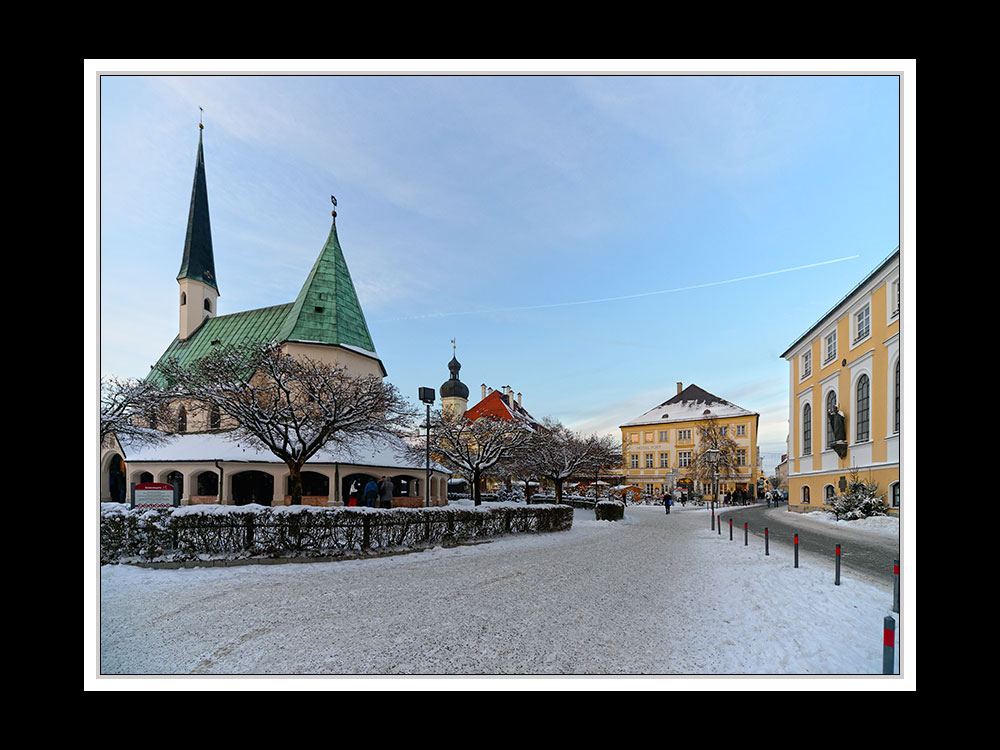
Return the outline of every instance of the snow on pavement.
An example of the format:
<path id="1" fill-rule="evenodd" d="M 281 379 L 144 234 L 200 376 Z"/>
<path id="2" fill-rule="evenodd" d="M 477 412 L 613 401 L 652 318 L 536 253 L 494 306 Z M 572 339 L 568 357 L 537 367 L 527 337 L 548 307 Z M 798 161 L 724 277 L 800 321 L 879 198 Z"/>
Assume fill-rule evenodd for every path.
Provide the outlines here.
<path id="1" fill-rule="evenodd" d="M 765 557 L 762 542 L 710 531 L 708 510 L 629 507 L 625 522 L 594 521 L 593 511 L 577 510 L 571 531 L 507 537 L 483 544 L 364 560 L 168 570 L 119 565 L 101 567 L 100 664 L 101 674 L 354 675 L 881 675 L 883 618 L 890 613 L 893 593 L 842 575 L 842 585 L 834 586 L 833 561 L 802 554 L 798 570 L 792 567 L 791 551 L 773 545 Z"/>

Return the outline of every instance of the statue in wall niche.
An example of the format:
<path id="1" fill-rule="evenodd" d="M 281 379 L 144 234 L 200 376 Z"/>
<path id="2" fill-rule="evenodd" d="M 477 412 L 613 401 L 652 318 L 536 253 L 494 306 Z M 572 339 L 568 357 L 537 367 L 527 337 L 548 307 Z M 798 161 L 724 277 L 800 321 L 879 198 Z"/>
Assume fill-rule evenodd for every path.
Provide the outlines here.
<path id="1" fill-rule="evenodd" d="M 844 458 L 847 452 L 846 429 L 846 419 L 844 415 L 835 404 L 831 404 L 828 410 L 828 416 L 834 440 L 830 446 L 837 454 L 840 458 Z"/>

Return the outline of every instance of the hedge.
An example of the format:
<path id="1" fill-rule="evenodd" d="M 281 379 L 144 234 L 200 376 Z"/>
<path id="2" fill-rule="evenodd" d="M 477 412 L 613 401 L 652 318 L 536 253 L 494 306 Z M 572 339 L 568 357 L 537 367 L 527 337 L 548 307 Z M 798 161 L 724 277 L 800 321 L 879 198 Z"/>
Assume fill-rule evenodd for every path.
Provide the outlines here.
<path id="1" fill-rule="evenodd" d="M 624 517 L 625 504 L 620 501 L 614 500 L 603 500 L 595 504 L 595 512 L 596 520 L 608 520 L 613 521 L 622 520 Z"/>
<path id="2" fill-rule="evenodd" d="M 234 506 L 204 505 L 162 509 L 132 509 L 119 503 L 101 503 L 100 544 L 102 564 L 126 562 L 336 556 L 384 552 L 400 549 L 420 549 L 518 533 L 534 533 L 566 530 L 572 526 L 573 508 L 559 505 L 495 505 L 470 508 L 443 507 L 420 509 L 405 508 L 387 509 L 348 507 L 327 508 L 307 506 Z"/>

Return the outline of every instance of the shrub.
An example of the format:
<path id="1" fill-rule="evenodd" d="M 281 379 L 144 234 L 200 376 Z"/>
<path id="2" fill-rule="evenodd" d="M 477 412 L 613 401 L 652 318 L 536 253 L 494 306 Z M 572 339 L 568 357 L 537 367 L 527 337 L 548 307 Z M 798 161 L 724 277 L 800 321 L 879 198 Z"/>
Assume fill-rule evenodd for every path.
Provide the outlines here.
<path id="1" fill-rule="evenodd" d="M 595 503 L 595 514 L 597 520 L 604 520 L 615 521 L 623 519 L 625 507 L 623 502 L 615 500 L 603 500 Z"/>
<path id="2" fill-rule="evenodd" d="M 835 496 L 830 506 L 830 510 L 838 520 L 857 520 L 874 516 L 882 516 L 887 514 L 887 508 L 885 502 L 878 491 L 878 484 L 874 482 L 861 480 L 856 472 L 852 472 L 846 494 Z"/>
<path id="3" fill-rule="evenodd" d="M 101 563 L 159 560 L 237 559 L 253 557 L 290 557 L 333 556 L 403 549 L 417 549 L 515 533 L 534 533 L 570 529 L 573 519 L 572 508 L 556 505 L 511 506 L 467 508 L 440 507 L 415 509 L 327 508 L 308 506 L 236 506 L 202 505 L 163 510 L 131 509 L 119 504 L 101 504 Z"/>

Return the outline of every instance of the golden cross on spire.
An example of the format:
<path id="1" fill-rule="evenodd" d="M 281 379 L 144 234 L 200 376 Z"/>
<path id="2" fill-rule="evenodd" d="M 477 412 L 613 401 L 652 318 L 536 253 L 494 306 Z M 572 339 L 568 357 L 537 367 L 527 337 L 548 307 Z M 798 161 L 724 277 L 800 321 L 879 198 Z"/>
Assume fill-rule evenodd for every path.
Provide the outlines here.
<path id="1" fill-rule="evenodd" d="M 455 354 L 456 346 L 456 341 L 454 337 L 452 340 L 451 338 L 451 342 L 453 345 L 453 354 Z"/>

